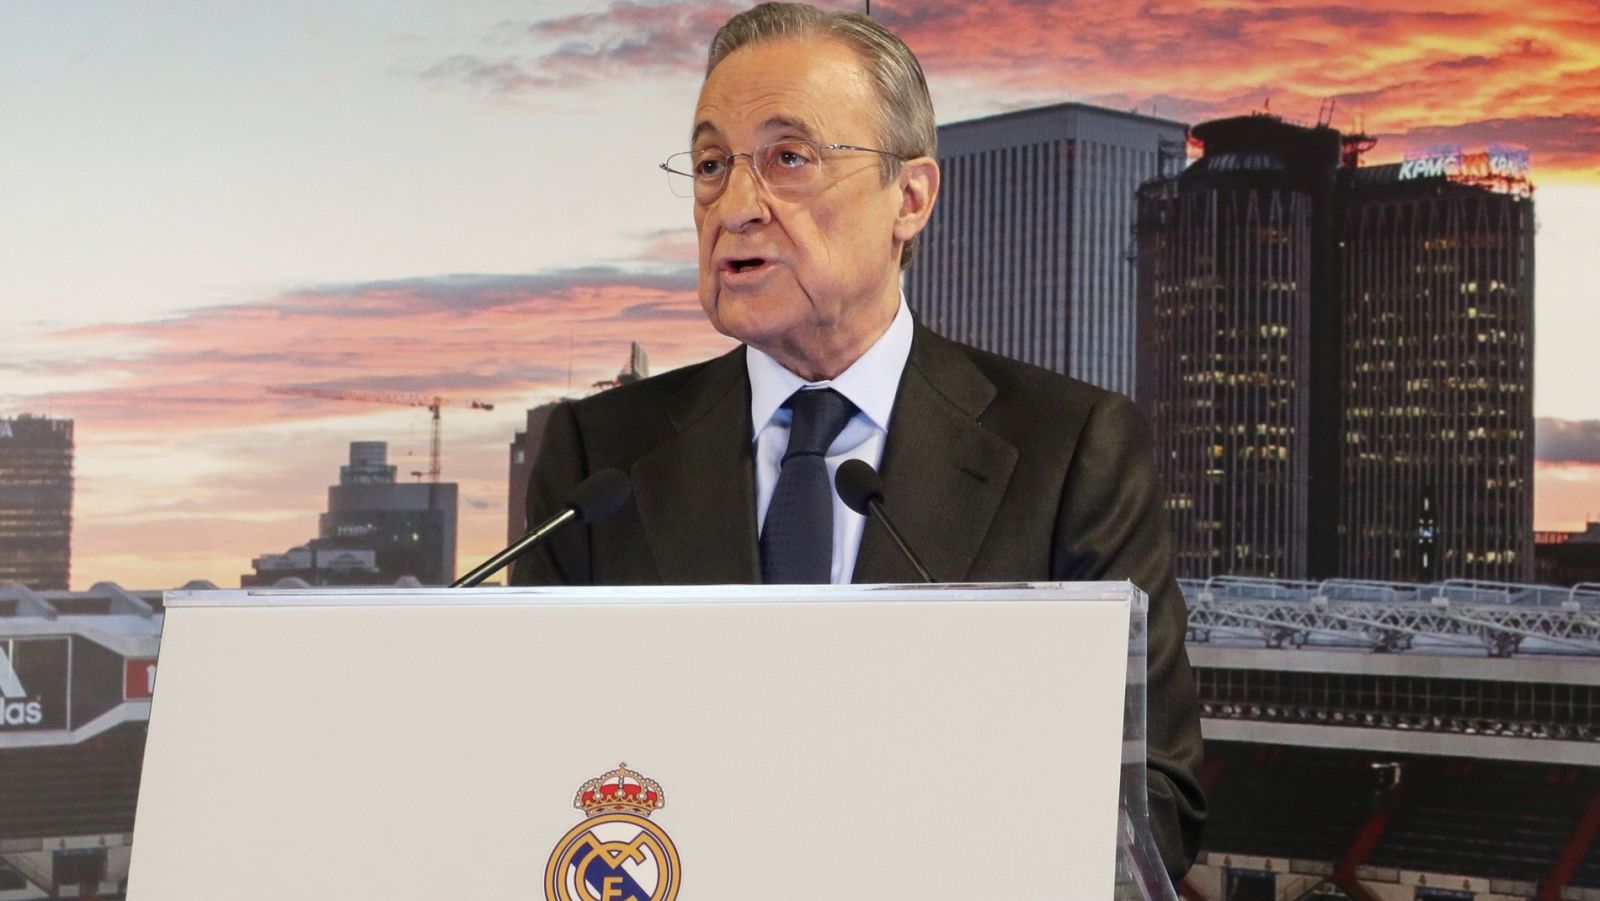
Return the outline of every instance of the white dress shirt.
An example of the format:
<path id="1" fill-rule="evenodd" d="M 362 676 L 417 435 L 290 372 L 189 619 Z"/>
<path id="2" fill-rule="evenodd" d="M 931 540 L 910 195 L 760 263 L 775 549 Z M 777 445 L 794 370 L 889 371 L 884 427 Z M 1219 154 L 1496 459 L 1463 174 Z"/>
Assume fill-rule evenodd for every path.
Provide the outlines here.
<path id="1" fill-rule="evenodd" d="M 859 359 L 835 379 L 816 382 L 807 382 L 758 349 L 748 347 L 746 357 L 751 393 L 758 531 L 764 528 L 766 514 L 773 495 L 789 437 L 792 411 L 782 405 L 798 389 L 830 387 L 850 400 L 858 410 L 831 445 L 825 458 L 830 487 L 840 464 L 847 459 L 861 459 L 876 468 L 880 466 L 889 422 L 901 378 L 910 351 L 914 328 L 908 306 L 902 296 L 896 316 L 886 331 Z M 833 497 L 833 543 L 831 559 L 831 583 L 850 583 L 865 522 L 864 517 L 849 509 L 835 493 Z"/>

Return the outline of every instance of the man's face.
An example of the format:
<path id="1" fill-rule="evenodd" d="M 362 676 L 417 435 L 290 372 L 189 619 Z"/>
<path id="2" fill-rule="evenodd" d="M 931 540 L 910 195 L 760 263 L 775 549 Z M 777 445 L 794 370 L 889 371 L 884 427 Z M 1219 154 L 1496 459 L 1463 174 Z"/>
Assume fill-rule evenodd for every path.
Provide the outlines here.
<path id="1" fill-rule="evenodd" d="M 721 332 L 767 352 L 790 369 L 808 378 L 830 378 L 854 361 L 886 328 L 898 305 L 898 258 L 904 227 L 902 178 L 883 183 L 878 153 L 825 152 L 821 182 L 800 197 L 771 191 L 755 174 L 746 156 L 735 159 L 723 192 L 707 203 L 696 202 L 694 215 L 699 237 L 699 296 L 710 322 Z M 874 112 L 880 103 L 853 50 L 828 39 L 767 40 L 743 47 L 723 60 L 705 80 L 696 110 L 693 149 L 747 154 L 771 142 L 796 139 L 879 148 Z"/>

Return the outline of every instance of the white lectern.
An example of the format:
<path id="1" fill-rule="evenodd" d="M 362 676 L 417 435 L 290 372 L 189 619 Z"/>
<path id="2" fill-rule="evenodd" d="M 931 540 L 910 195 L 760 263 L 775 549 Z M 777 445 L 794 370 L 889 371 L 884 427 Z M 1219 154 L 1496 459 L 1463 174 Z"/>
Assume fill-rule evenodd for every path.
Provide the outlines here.
<path id="1" fill-rule="evenodd" d="M 170 592 L 136 822 L 129 897 L 135 900 L 525 898 L 558 901 L 747 901 L 1173 898 L 1146 828 L 1143 750 L 1144 595 L 1127 583 L 1008 585 Z"/>

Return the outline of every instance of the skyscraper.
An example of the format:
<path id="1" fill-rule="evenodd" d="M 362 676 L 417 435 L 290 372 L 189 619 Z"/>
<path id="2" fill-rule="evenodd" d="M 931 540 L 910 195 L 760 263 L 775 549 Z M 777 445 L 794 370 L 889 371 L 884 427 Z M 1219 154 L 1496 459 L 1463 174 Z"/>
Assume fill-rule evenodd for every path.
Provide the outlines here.
<path id="1" fill-rule="evenodd" d="M 942 194 L 905 275 L 906 298 L 924 323 L 943 335 L 1131 395 L 1135 379 L 1135 272 L 1131 260 L 1136 190 L 1143 181 L 1177 170 L 1184 157 L 1185 125 L 1177 122 L 1070 102 L 940 126 L 939 156 L 943 174 Z"/>
<path id="2" fill-rule="evenodd" d="M 1140 193 L 1140 399 L 1152 417 L 1158 460 L 1169 488 L 1180 576 L 1231 574 L 1297 578 L 1341 577 L 1420 581 L 1456 577 L 1518 581 L 1532 575 L 1532 224 L 1531 189 L 1505 152 L 1486 154 L 1497 162 L 1413 160 L 1397 166 L 1359 167 L 1371 139 L 1257 114 L 1201 124 L 1193 130 L 1206 152 L 1183 176 L 1150 183 Z"/>
<path id="3" fill-rule="evenodd" d="M 1338 574 L 1357 578 L 1424 581 L 1442 577 L 1527 581 L 1534 574 L 1533 519 L 1533 206 L 1525 180 L 1508 178 L 1502 184 L 1473 175 L 1473 170 L 1511 172 L 1524 166 L 1516 154 L 1494 151 L 1498 165 L 1450 150 L 1459 161 L 1435 168 L 1427 157 L 1402 164 L 1348 170 L 1340 198 L 1338 217 L 1343 350 L 1339 438 L 1341 495 Z"/>
<path id="4" fill-rule="evenodd" d="M 426 585 L 446 585 L 455 580 L 458 486 L 453 483 L 396 483 L 396 467 L 387 463 L 386 442 L 351 442 L 348 464 L 340 467 L 340 483 L 328 487 L 328 510 L 319 516 L 319 536 L 284 554 L 266 554 L 253 561 L 254 574 L 241 577 L 242 586 L 268 585 L 291 575 L 314 585 L 390 584 L 407 575 Z"/>
<path id="5" fill-rule="evenodd" d="M 0 420 L 0 584 L 18 583 L 35 590 L 65 590 L 69 589 L 72 514 L 74 433 L 73 422 L 25 415 Z"/>
<path id="6" fill-rule="evenodd" d="M 1206 153 L 1179 177 L 1150 183 L 1141 191 L 1139 219 L 1141 329 L 1139 397 L 1150 413 L 1161 467 L 1168 488 L 1178 572 L 1185 577 L 1221 573 L 1288 578 L 1307 572 L 1311 490 L 1311 393 L 1313 310 L 1335 294 L 1317 270 L 1331 263 L 1326 212 L 1340 153 L 1340 135 L 1330 129 L 1302 129 L 1269 117 L 1242 117 L 1196 125 L 1194 134 Z"/>

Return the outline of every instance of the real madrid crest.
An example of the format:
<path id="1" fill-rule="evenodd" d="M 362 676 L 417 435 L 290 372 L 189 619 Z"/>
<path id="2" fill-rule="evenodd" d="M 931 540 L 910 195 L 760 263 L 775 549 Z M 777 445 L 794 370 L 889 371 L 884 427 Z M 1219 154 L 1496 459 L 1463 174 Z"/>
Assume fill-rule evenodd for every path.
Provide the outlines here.
<path id="1" fill-rule="evenodd" d="M 546 901 L 674 901 L 681 882 L 680 857 L 670 837 L 648 817 L 666 804 L 660 784 L 621 764 L 618 768 L 582 784 L 573 800 L 573 807 L 582 810 L 586 818 L 559 840 L 548 862 L 545 877 Z"/>

